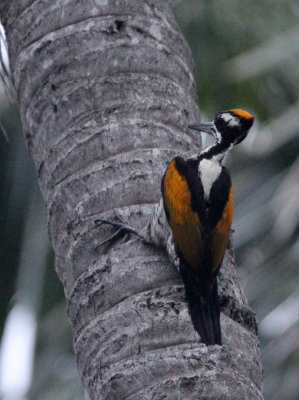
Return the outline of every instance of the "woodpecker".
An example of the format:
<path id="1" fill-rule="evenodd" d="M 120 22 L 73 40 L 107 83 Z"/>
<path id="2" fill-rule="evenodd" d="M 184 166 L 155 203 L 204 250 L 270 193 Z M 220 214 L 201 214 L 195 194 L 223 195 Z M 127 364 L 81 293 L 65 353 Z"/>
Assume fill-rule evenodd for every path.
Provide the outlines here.
<path id="1" fill-rule="evenodd" d="M 220 310 L 217 283 L 217 275 L 221 266 L 230 235 L 233 213 L 233 191 L 229 172 L 222 164 L 223 159 L 227 152 L 246 138 L 249 130 L 253 124 L 254 118 L 251 114 L 241 109 L 232 109 L 217 114 L 212 122 L 190 125 L 189 128 L 210 134 L 214 136 L 215 142 L 200 153 L 190 158 L 175 157 L 168 165 L 161 182 L 162 197 L 147 225 L 140 233 L 124 224 L 115 223 L 104 220 L 97 220 L 103 223 L 108 223 L 118 228 L 117 232 L 101 244 L 105 243 L 123 232 L 135 233 L 146 242 L 165 247 L 171 261 L 178 269 L 183 279 L 190 316 L 194 327 L 206 345 L 221 345 Z"/>

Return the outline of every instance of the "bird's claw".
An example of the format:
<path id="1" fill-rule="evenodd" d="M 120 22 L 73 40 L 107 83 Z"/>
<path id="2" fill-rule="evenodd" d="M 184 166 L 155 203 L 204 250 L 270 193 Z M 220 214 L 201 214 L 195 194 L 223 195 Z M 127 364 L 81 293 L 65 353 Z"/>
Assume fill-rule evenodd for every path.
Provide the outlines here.
<path id="1" fill-rule="evenodd" d="M 139 235 L 138 231 L 128 225 L 121 222 L 115 222 L 103 219 L 98 219 L 94 221 L 96 225 L 107 224 L 117 228 L 117 231 L 109 237 L 97 245 L 96 249 L 108 243 L 117 239 L 118 237 L 127 233 L 132 233 L 138 236 L 140 236 Z"/>

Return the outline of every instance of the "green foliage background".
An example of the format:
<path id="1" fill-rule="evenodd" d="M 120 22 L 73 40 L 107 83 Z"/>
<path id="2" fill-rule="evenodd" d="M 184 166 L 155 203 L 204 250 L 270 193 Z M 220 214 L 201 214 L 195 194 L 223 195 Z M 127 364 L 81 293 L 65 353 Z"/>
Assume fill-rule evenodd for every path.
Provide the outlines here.
<path id="1" fill-rule="evenodd" d="M 175 7 L 178 21 L 191 48 L 195 62 L 195 74 L 203 119 L 211 120 L 217 111 L 232 108 L 245 108 L 256 116 L 255 126 L 247 140 L 225 160 L 232 172 L 236 206 L 234 222 L 236 252 L 241 277 L 251 306 L 258 315 L 265 373 L 265 400 L 295 400 L 299 398 L 298 378 L 299 374 L 299 302 L 298 279 L 299 163 L 298 152 L 299 110 L 299 2 L 289 0 L 265 0 L 261 2 L 229 0 L 176 0 Z M 38 329 L 33 381 L 28 398 L 45 400 L 84 399 L 72 353 L 72 341 L 66 315 L 62 288 L 55 275 L 52 251 L 49 244 L 35 238 L 37 231 L 39 238 L 46 238 L 44 206 L 39 194 L 33 168 L 24 145 L 16 107 L 9 104 L 3 91 L 0 97 L 1 124 L 8 134 L 9 142 L 0 134 L 1 197 L 0 290 L 0 326 L 2 332 L 8 310 L 18 301 L 28 303 L 38 316 Z M 37 261 L 43 265 L 29 271 L 27 265 L 35 265 Z M 36 253 L 33 258 L 26 262 L 26 253 Z M 33 296 L 34 287 L 38 287 L 37 294 Z"/>

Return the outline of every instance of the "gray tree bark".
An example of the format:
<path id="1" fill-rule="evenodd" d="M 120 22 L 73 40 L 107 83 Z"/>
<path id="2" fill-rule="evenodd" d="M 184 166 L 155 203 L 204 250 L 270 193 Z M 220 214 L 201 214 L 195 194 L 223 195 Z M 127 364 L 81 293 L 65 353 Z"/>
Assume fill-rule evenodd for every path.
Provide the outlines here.
<path id="1" fill-rule="evenodd" d="M 261 399 L 262 373 L 255 317 L 249 308 L 238 278 L 232 247 L 227 251 L 219 279 L 222 310 L 221 321 L 224 345 L 208 347 L 201 343 L 191 324 L 185 301 L 182 281 L 162 250 L 125 238 L 104 249 L 95 247 L 112 231 L 106 226 L 96 226 L 94 222 L 98 217 L 111 219 L 117 216 L 139 229 L 145 224 L 160 196 L 160 181 L 168 161 L 175 156 L 199 152 L 200 140 L 185 129 L 188 124 L 199 120 L 190 51 L 176 23 L 170 0 L 1 0 L 0 13 L 7 34 L 13 78 L 18 97 L 26 140 L 35 164 L 41 189 L 46 201 L 49 219 L 49 230 L 56 256 L 57 272 L 65 288 L 69 317 L 73 330 L 75 351 L 79 372 L 90 399 L 122 400 L 153 399 Z"/>

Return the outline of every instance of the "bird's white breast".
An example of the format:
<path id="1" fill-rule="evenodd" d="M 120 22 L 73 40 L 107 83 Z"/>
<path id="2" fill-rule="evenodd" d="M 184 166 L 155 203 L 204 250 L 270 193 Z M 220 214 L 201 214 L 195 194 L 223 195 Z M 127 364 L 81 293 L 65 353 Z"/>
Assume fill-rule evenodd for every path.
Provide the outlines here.
<path id="1" fill-rule="evenodd" d="M 199 175 L 201 179 L 203 186 L 205 199 L 209 198 L 211 188 L 216 179 L 218 178 L 221 172 L 222 167 L 221 166 L 217 161 L 215 161 L 208 159 L 203 159 L 199 164 Z"/>

